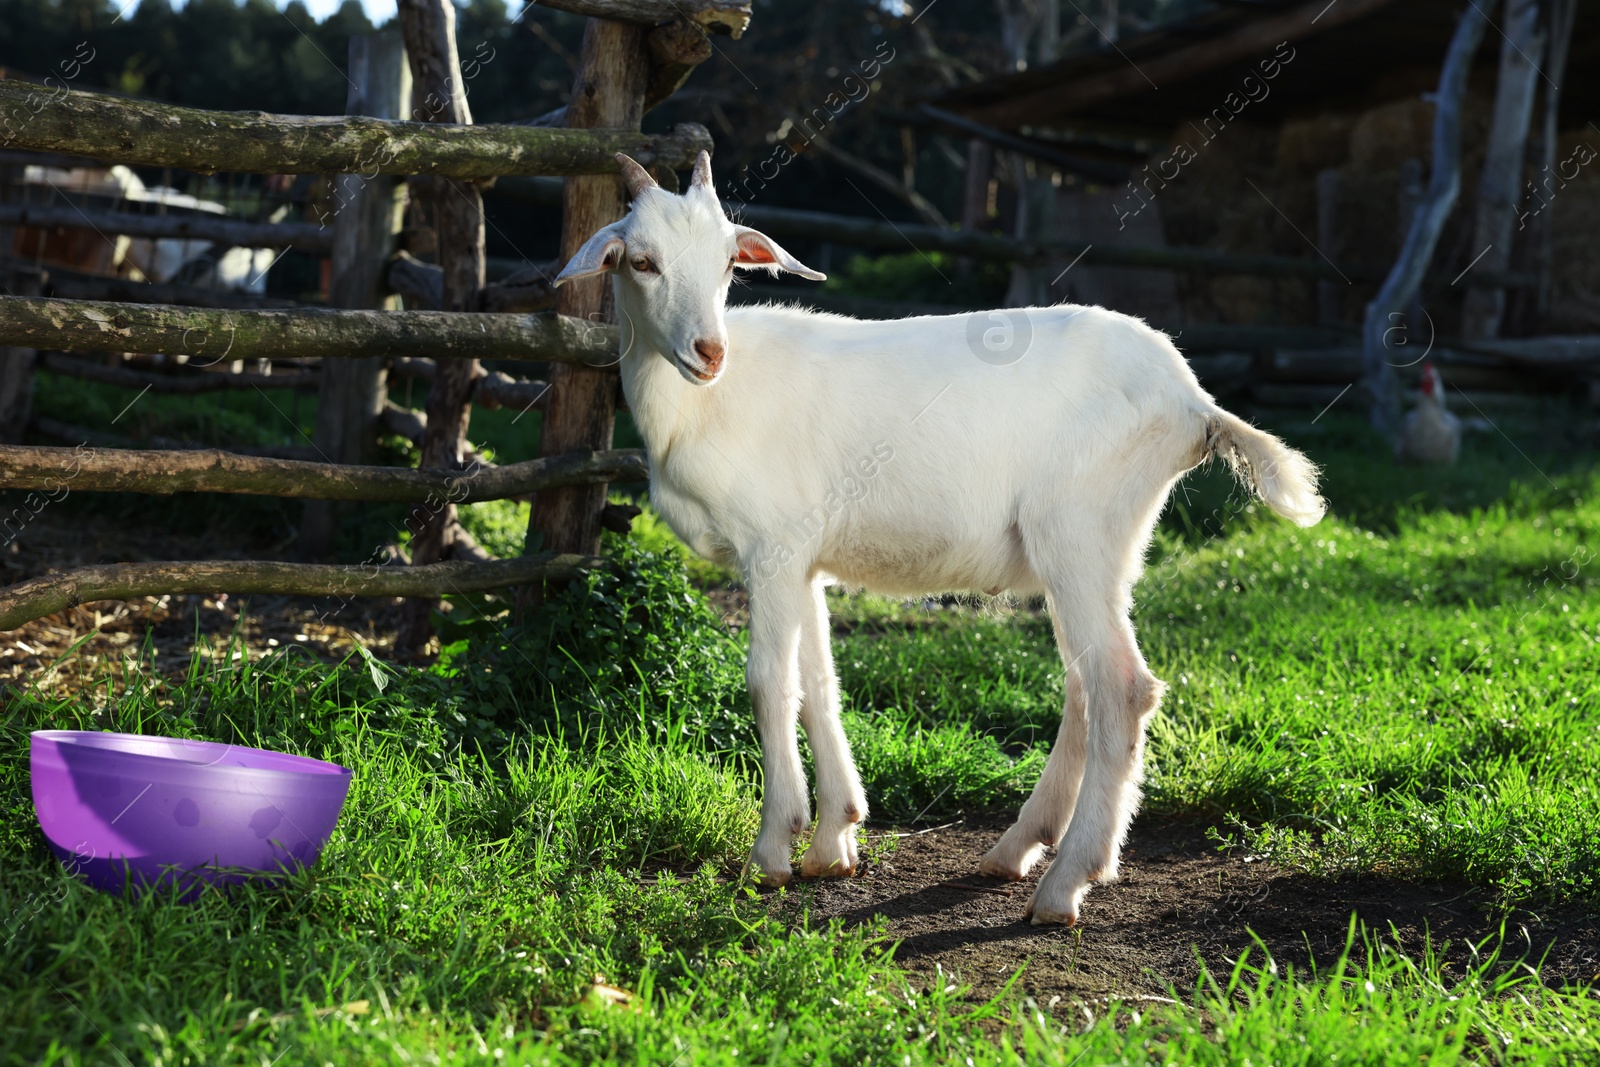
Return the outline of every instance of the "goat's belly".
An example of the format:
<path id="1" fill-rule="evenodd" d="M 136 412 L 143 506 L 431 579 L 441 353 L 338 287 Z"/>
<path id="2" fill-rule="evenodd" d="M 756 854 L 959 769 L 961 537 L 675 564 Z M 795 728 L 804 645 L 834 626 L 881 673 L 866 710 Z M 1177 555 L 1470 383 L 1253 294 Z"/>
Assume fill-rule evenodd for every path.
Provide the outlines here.
<path id="1" fill-rule="evenodd" d="M 1008 590 L 1024 593 L 1038 592 L 1039 583 L 1029 567 L 1019 539 L 1012 530 L 981 539 L 959 538 L 940 533 L 898 530 L 875 536 L 869 532 L 854 533 L 827 546 L 816 562 L 816 568 L 846 584 L 890 595 L 905 595 L 965 591 L 996 593 Z"/>

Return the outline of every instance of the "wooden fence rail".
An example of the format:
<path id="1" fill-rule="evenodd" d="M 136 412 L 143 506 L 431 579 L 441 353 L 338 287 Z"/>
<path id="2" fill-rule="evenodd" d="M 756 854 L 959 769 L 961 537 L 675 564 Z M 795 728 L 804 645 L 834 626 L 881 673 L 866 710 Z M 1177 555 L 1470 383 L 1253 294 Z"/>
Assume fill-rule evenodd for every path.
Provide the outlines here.
<path id="1" fill-rule="evenodd" d="M 244 389 L 277 389 L 316 390 L 321 376 L 312 370 L 275 374 L 250 373 L 202 372 L 183 375 L 151 373 L 51 352 L 42 354 L 39 365 L 45 370 L 69 377 L 158 393 L 188 395 Z"/>
<path id="2" fill-rule="evenodd" d="M 506 175 L 616 174 L 615 154 L 623 151 L 646 165 L 688 169 L 699 151 L 713 149 L 709 132 L 701 125 L 686 122 L 661 135 L 614 129 L 572 129 L 395 121 L 352 116 L 313 117 L 205 110 L 73 90 L 56 93 L 22 81 L 0 80 L 0 146 L 92 157 L 110 163 L 174 167 L 198 172 L 283 173 L 433 174 L 460 179 L 482 179 Z"/>
<path id="3" fill-rule="evenodd" d="M 443 357 L 541 361 L 607 366 L 617 360 L 619 328 L 548 313 L 514 314 L 323 309 L 222 309 L 0 296 L 0 345 L 71 352 L 114 351 L 182 355 L 201 362 L 259 358 Z"/>
<path id="4" fill-rule="evenodd" d="M 106 236 L 121 235 L 136 237 L 202 240 L 234 247 L 293 247 L 324 253 L 332 248 L 333 230 L 315 223 L 257 223 L 217 214 L 195 213 L 158 215 L 132 211 L 89 210 L 70 205 L 0 204 L 0 225 L 34 227 L 46 229 L 64 228 L 93 230 Z"/>
<path id="5" fill-rule="evenodd" d="M 220 593 L 352 597 L 432 597 L 577 577 L 586 571 L 610 566 L 603 557 L 548 553 L 500 560 L 443 562 L 419 566 L 395 564 L 332 565 L 255 561 L 218 561 L 127 563 L 84 567 L 0 587 L 0 631 L 14 629 L 31 620 L 99 600 L 128 600 L 146 596 Z"/>
<path id="6" fill-rule="evenodd" d="M 542 489 L 597 482 L 646 480 L 648 471 L 643 450 L 579 452 L 499 466 L 463 470 L 369 466 L 264 458 L 215 449 L 163 451 L 0 445 L 0 484 L 9 489 L 40 491 L 128 492 L 167 496 L 178 492 L 206 492 L 311 499 L 375 502 L 422 502 L 432 498 L 463 504 L 522 496 Z"/>

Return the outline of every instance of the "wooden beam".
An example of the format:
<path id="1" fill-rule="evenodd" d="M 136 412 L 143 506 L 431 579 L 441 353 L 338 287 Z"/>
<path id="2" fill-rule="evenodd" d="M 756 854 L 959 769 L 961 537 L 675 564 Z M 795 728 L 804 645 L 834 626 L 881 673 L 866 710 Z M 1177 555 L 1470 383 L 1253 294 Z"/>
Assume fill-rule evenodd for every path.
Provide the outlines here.
<path id="1" fill-rule="evenodd" d="M 1098 182 L 1120 184 L 1126 181 L 1135 163 L 1122 164 L 1090 158 L 1050 145 L 1037 139 L 1017 135 L 928 104 L 922 104 L 916 113 L 938 125 L 957 130 L 990 145 L 1008 149 L 1055 166 L 1068 173 L 1076 174 Z"/>
<path id="2" fill-rule="evenodd" d="M 74 352 L 131 352 L 184 355 L 204 365 L 227 359 L 345 358 L 371 356 L 502 359 L 587 364 L 614 362 L 619 343 L 618 328 L 546 313 L 521 315 L 410 311 L 337 310 L 318 308 L 226 310 L 21 297 L 0 295 L 0 344 Z"/>
<path id="3" fill-rule="evenodd" d="M 478 179 L 507 175 L 614 174 L 616 152 L 628 153 L 645 165 L 688 169 L 699 151 L 713 147 L 709 133 L 701 124 L 682 123 L 666 134 L 643 134 L 634 129 L 553 129 L 512 125 L 462 126 L 448 123 L 400 122 L 361 117 L 309 117 L 204 110 L 72 90 L 52 99 L 29 84 L 0 78 L 0 116 L 28 115 L 0 128 L 10 147 L 92 156 L 110 163 L 173 167 L 201 172 L 419 174 Z"/>
<path id="4" fill-rule="evenodd" d="M 1107 71 L 1073 81 L 1009 95 L 993 103 L 961 109 L 965 116 L 983 124 L 1008 129 L 1080 112 L 1115 99 L 1147 93 L 1237 61 L 1269 57 L 1276 46 L 1367 17 L 1397 0 L 1314 0 L 1282 14 L 1249 21 L 1235 29 L 1161 55 L 1136 57 Z"/>
<path id="5" fill-rule="evenodd" d="M 0 630 L 13 630 L 30 621 L 94 601 L 135 599 L 147 596 L 218 593 L 329 596 L 435 597 L 574 577 L 587 570 L 606 568 L 609 562 L 596 556 L 545 554 L 484 562 L 450 562 L 419 566 L 363 564 L 346 566 L 262 561 L 218 561 L 129 563 L 82 567 L 0 588 Z"/>
<path id="6" fill-rule="evenodd" d="M 326 252 L 333 247 L 333 231 L 314 223 L 256 223 L 203 212 L 159 215 L 124 211 L 92 210 L 58 204 L 42 206 L 11 203 L 0 205 L 0 225 L 54 229 L 60 228 L 93 230 L 108 236 L 121 234 L 136 237 L 200 240 L 235 247 L 297 247 L 309 251 Z"/>
<path id="7" fill-rule="evenodd" d="M 724 35 L 739 38 L 747 27 L 751 17 L 751 2 L 736 0 L 533 0 L 541 6 L 595 18 L 653 26 L 678 18 L 686 19 L 706 34 Z"/>
<path id="8" fill-rule="evenodd" d="M 339 501 L 396 502 L 444 501 L 466 503 L 521 497 L 544 488 L 606 480 L 641 481 L 649 477 L 643 450 L 580 452 L 510 464 L 466 470 L 355 465 L 260 457 L 219 449 L 171 450 L 136 450 L 0 445 L 0 490 L 122 492 L 150 495 L 201 492 Z"/>

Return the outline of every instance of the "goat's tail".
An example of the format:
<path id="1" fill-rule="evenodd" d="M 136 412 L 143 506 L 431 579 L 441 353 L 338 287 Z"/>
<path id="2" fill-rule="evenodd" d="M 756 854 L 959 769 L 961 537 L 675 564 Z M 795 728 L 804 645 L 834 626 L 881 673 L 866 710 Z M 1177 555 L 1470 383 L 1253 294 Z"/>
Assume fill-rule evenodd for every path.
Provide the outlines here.
<path id="1" fill-rule="evenodd" d="M 1270 434 L 1253 427 L 1226 411 L 1214 409 L 1205 415 L 1206 455 L 1219 457 L 1227 462 L 1241 482 L 1269 505 L 1275 512 L 1301 526 L 1314 526 L 1324 515 L 1327 506 L 1317 491 L 1318 469 L 1308 458 Z"/>

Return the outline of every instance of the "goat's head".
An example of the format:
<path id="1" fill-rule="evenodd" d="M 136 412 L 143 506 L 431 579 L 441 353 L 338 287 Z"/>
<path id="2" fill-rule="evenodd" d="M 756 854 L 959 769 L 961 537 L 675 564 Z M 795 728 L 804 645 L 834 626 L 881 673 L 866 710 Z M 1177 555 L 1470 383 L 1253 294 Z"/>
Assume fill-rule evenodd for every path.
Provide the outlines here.
<path id="1" fill-rule="evenodd" d="M 711 384 L 722 374 L 729 348 L 723 310 L 735 267 L 789 272 L 817 281 L 826 276 L 805 266 L 764 234 L 728 221 L 713 188 L 708 152 L 700 152 L 689 189 L 681 196 L 662 189 L 643 167 L 625 155 L 616 156 L 633 205 L 625 218 L 596 232 L 568 262 L 554 284 L 605 273 L 614 274 L 619 312 L 625 317 L 635 345 L 654 350 L 673 363 L 684 379 L 695 385 Z"/>

